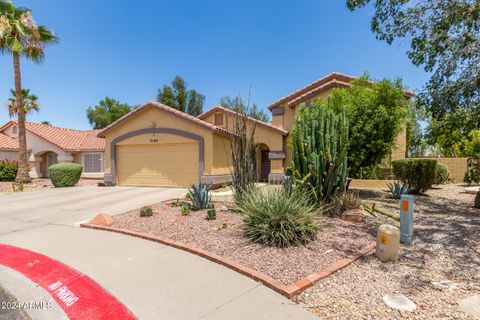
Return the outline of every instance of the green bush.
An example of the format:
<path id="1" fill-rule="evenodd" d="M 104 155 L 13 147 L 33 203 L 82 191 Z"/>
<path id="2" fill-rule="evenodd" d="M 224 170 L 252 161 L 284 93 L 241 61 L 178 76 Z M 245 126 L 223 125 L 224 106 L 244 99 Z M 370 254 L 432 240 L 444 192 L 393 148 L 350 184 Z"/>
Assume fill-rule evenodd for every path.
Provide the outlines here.
<path id="1" fill-rule="evenodd" d="M 153 216 L 153 211 L 151 207 L 145 206 L 146 207 L 142 207 L 140 211 L 140 217 L 149 217 Z"/>
<path id="2" fill-rule="evenodd" d="M 480 183 L 480 158 L 469 158 L 467 161 L 467 171 L 464 176 L 464 182 L 468 183 L 469 185 L 473 183 Z"/>
<path id="3" fill-rule="evenodd" d="M 236 206 L 236 210 L 244 215 L 243 224 L 243 228 L 245 236 L 254 242 L 272 246 L 283 247 L 308 243 L 316 238 L 316 234 L 320 226 L 318 220 L 320 213 L 319 209 L 311 203 L 305 192 L 295 190 L 290 193 L 285 192 L 282 187 L 270 187 L 264 190 L 250 188 L 242 193 L 237 199 Z"/>
<path id="4" fill-rule="evenodd" d="M 423 193 L 433 185 L 436 179 L 437 165 L 437 161 L 428 159 L 408 159 L 402 160 L 392 161 L 393 172 L 396 178 L 409 186 L 410 193 Z"/>
<path id="5" fill-rule="evenodd" d="M 4 161 L 0 161 L 0 181 L 14 181 L 16 177 L 18 170 L 18 163 L 17 161 L 3 160 Z"/>
<path id="6" fill-rule="evenodd" d="M 392 167 L 388 166 L 377 166 L 374 171 L 373 179 L 383 180 L 387 180 L 391 179 L 392 175 L 393 175 L 393 171 Z"/>
<path id="7" fill-rule="evenodd" d="M 211 204 L 208 206 L 207 213 L 207 220 L 216 220 L 217 216 L 216 214 L 216 210 L 213 204 Z"/>
<path id="8" fill-rule="evenodd" d="M 444 184 L 448 182 L 449 178 L 449 171 L 447 166 L 439 163 L 437 163 L 437 171 L 435 180 L 434 184 Z"/>
<path id="9" fill-rule="evenodd" d="M 78 182 L 82 173 L 83 169 L 81 165 L 73 163 L 61 163 L 59 164 L 55 164 L 49 167 L 50 177 L 52 184 L 56 187 L 68 187 L 75 186 Z"/>

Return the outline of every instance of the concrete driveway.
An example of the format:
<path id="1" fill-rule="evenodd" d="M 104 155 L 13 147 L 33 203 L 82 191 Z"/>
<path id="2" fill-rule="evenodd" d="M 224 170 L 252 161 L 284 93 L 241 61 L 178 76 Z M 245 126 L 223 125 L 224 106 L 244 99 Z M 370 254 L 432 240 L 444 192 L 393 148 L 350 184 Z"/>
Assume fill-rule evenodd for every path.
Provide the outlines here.
<path id="1" fill-rule="evenodd" d="M 72 267 L 91 278 L 111 293 L 140 319 L 277 319 L 316 319 L 313 315 L 282 296 L 260 284 L 229 269 L 194 255 L 166 246 L 144 240 L 118 234 L 79 228 L 78 224 L 93 217 L 100 212 L 114 214 L 182 195 L 186 191 L 181 189 L 130 188 L 123 187 L 103 188 L 88 186 L 66 189 L 55 189 L 0 197 L 0 242 L 38 252 Z"/>

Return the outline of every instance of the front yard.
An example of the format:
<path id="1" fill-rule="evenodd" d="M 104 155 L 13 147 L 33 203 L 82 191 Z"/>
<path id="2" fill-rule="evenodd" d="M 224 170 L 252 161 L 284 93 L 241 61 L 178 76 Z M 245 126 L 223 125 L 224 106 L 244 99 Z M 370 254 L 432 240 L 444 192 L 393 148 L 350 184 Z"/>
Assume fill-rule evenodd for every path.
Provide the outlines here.
<path id="1" fill-rule="evenodd" d="M 480 292 L 480 210 L 472 208 L 475 195 L 464 193 L 464 186 L 449 184 L 427 191 L 426 196 L 415 196 L 415 227 L 413 244 L 401 246 L 401 254 L 398 263 L 382 263 L 372 254 L 365 256 L 332 276 L 321 281 L 295 298 L 296 302 L 324 319 L 393 318 L 442 319 L 472 319 L 459 310 L 458 304 L 461 299 Z M 416 303 L 417 310 L 412 313 L 401 313 L 386 306 L 381 299 L 385 294 L 403 294 Z M 379 190 L 362 190 L 361 197 L 369 203 L 373 201 L 379 206 L 391 212 L 398 212 L 398 200 L 389 199 L 386 192 Z M 452 281 L 455 288 L 449 289 L 439 289 L 433 282 Z M 367 215 L 366 222 L 372 232 L 380 222 Z M 394 220 L 386 218 L 391 225 Z"/>
<path id="2" fill-rule="evenodd" d="M 50 179 L 33 179 L 31 183 L 24 184 L 24 192 L 30 192 L 44 190 L 42 189 L 54 188 L 52 184 Z M 13 188 L 13 182 L 4 182 L 0 181 L 0 196 L 9 195 L 14 193 Z M 102 180 L 92 179 L 80 179 L 77 186 L 88 185 L 98 185 L 96 184 Z M 18 189 L 18 186 L 15 187 Z"/>

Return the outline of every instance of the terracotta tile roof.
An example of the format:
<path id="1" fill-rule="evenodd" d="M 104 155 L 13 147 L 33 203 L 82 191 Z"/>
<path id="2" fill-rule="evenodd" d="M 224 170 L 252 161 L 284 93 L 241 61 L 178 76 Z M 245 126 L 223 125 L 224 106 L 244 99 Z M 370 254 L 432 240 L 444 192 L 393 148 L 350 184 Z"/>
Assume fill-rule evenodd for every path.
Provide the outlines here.
<path id="1" fill-rule="evenodd" d="M 179 117 L 218 133 L 226 135 L 230 135 L 233 134 L 229 131 L 193 116 L 168 106 L 155 101 L 150 101 L 133 110 L 119 119 L 100 131 L 97 135 L 99 137 L 104 137 L 105 133 L 106 133 L 116 126 L 125 121 L 129 118 L 137 114 L 143 110 L 147 108 L 154 108 L 171 113 Z"/>
<path id="2" fill-rule="evenodd" d="M 36 135 L 50 143 L 66 151 L 105 151 L 105 140 L 97 137 L 99 130 L 79 130 L 64 128 L 48 125 L 38 123 L 26 122 L 26 130 Z M 2 131 L 12 124 L 17 124 L 17 121 L 10 121 L 0 129 Z"/>
<path id="3" fill-rule="evenodd" d="M 6 135 L 2 133 L 0 133 L 0 150 L 18 150 L 19 146 L 17 140 Z"/>
<path id="4" fill-rule="evenodd" d="M 284 129 L 277 127 L 270 123 L 265 122 L 255 119 L 251 117 L 246 117 L 250 120 L 259 125 L 260 125 L 277 132 L 283 135 L 288 135 L 288 131 L 284 130 Z M 198 116 L 199 120 L 204 118 L 210 114 L 218 110 L 222 110 L 223 111 L 231 114 L 238 115 L 238 113 L 233 110 L 232 110 L 219 105 L 215 106 L 209 110 L 203 113 Z"/>
<path id="5" fill-rule="evenodd" d="M 358 78 L 356 77 L 337 72 L 333 72 L 305 86 L 282 98 L 270 104 L 268 107 L 270 110 L 281 105 L 285 103 L 290 107 L 309 99 L 309 98 L 322 91 L 335 86 L 339 87 L 343 87 L 347 86 L 353 80 Z M 410 98 L 414 96 L 414 92 L 409 90 L 405 90 L 405 97 Z M 330 85 L 326 85 L 330 82 L 333 83 Z"/>

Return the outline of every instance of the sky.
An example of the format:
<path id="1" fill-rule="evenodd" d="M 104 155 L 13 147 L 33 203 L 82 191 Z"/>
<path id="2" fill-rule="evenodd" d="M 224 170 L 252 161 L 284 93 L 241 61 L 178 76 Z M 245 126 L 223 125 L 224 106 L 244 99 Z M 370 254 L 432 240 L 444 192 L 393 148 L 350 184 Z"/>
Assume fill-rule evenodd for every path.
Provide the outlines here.
<path id="1" fill-rule="evenodd" d="M 428 79 L 428 74 L 412 64 L 405 54 L 410 44 L 405 40 L 389 45 L 376 39 L 370 28 L 370 20 L 373 13 L 372 6 L 351 13 L 346 7 L 344 0 L 299 0 L 295 1 L 277 0 L 167 0 L 138 0 L 134 1 L 94 0 L 73 1 L 69 0 L 14 0 L 16 5 L 30 8 L 37 23 L 52 28 L 60 39 L 60 43 L 47 47 L 45 59 L 40 65 L 22 59 L 22 84 L 39 97 L 41 112 L 27 116 L 33 122 L 48 121 L 57 126 L 81 129 L 91 128 L 86 115 L 86 109 L 97 104 L 107 96 L 132 105 L 138 105 L 156 98 L 157 90 L 178 75 L 185 79 L 189 87 L 195 89 L 206 96 L 204 110 L 217 104 L 220 98 L 227 95 L 248 97 L 265 110 L 268 104 L 333 71 L 360 77 L 366 70 L 375 79 L 402 77 L 408 89 L 419 91 Z M 12 56 L 4 55 L 0 57 L 0 106 L 5 106 L 13 84 Z M 7 110 L 0 108 L 0 124 L 9 120 Z"/>

